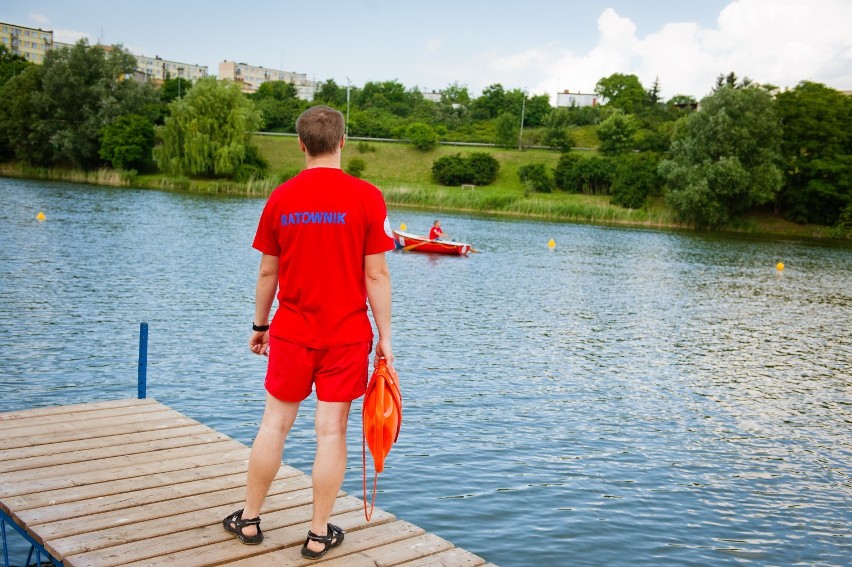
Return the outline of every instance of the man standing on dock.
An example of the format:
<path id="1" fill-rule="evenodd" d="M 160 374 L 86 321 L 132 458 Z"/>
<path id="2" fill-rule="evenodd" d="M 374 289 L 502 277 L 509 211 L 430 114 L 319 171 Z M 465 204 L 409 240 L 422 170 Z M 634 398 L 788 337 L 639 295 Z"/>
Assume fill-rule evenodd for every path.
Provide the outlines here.
<path id="1" fill-rule="evenodd" d="M 346 471 L 346 431 L 351 402 L 365 393 L 373 335 L 366 308 L 369 303 L 379 336 L 375 351 L 376 359 L 383 356 L 392 367 L 391 328 L 391 283 L 385 253 L 395 247 L 384 201 L 379 189 L 341 171 L 341 151 L 344 145 L 344 120 L 341 112 L 325 106 L 314 106 L 302 113 L 296 123 L 300 149 L 306 155 L 306 169 L 273 191 L 262 213 L 253 245 L 262 255 L 256 289 L 255 317 L 249 347 L 256 354 L 269 356 L 266 380 L 267 399 L 263 418 L 251 451 L 244 508 L 225 518 L 223 527 L 247 545 L 263 542 L 259 516 L 262 503 L 281 464 L 285 439 L 295 420 L 301 402 L 315 389 L 317 397 L 316 420 L 317 449 L 313 469 L 313 514 L 302 556 L 317 560 L 344 540 L 343 530 L 328 522 Z M 269 317 L 277 290 L 278 308 L 270 325 Z"/>

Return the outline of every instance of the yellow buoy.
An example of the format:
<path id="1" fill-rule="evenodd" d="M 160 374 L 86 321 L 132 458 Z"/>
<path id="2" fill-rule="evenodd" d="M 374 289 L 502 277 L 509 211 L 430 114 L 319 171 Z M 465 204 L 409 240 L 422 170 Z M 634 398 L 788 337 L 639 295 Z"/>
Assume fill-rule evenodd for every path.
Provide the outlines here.
<path id="1" fill-rule="evenodd" d="M 407 230 L 407 227 L 405 223 L 404 222 L 400 224 L 400 230 L 404 231 Z"/>
<path id="2" fill-rule="evenodd" d="M 549 249 L 554 249 L 556 245 L 555 240 L 551 238 L 547 244 Z"/>
<path id="3" fill-rule="evenodd" d="M 785 267 L 783 262 L 778 262 L 776 265 L 776 269 L 780 272 L 784 270 L 784 266 Z"/>
<path id="4" fill-rule="evenodd" d="M 36 217 L 38 221 L 44 221 L 46 218 L 45 214 L 41 211 L 40 210 Z"/>

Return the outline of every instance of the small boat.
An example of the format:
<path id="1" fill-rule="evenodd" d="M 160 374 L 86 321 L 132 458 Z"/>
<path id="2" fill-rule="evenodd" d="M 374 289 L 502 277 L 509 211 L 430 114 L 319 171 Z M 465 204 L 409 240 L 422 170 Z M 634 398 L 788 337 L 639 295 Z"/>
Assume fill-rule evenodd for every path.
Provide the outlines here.
<path id="1" fill-rule="evenodd" d="M 451 255 L 466 255 L 472 250 L 470 244 L 452 241 L 430 240 L 428 237 L 415 235 L 399 230 L 393 230 L 394 238 L 397 248 L 406 251 L 413 251 Z"/>

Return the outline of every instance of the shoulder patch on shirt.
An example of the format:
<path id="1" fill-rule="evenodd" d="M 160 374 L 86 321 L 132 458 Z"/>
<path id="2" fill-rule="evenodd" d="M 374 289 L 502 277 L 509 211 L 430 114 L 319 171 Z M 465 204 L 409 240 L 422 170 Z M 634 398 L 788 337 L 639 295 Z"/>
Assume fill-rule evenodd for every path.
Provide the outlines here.
<path id="1" fill-rule="evenodd" d="M 393 234 L 391 228 L 390 222 L 388 217 L 386 216 L 385 220 L 384 221 L 384 231 L 388 237 L 393 238 Z"/>

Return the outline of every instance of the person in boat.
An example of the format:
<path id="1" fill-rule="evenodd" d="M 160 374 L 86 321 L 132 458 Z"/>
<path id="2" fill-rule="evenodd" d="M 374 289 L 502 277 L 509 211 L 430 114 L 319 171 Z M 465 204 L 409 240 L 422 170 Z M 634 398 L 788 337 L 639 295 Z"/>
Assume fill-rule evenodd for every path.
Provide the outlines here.
<path id="1" fill-rule="evenodd" d="M 429 240 L 449 239 L 449 236 L 444 233 L 441 227 L 440 220 L 435 220 L 430 230 L 429 235 Z"/>
<path id="2" fill-rule="evenodd" d="M 281 465 L 285 440 L 295 420 L 301 403 L 315 389 L 317 398 L 315 423 L 317 446 L 312 472 L 313 510 L 302 556 L 316 560 L 344 541 L 344 530 L 328 522 L 346 470 L 346 431 L 351 402 L 365 394 L 373 336 L 367 308 L 368 300 L 378 333 L 374 364 L 382 356 L 392 368 L 394 357 L 391 344 L 391 281 L 384 253 L 395 248 L 385 202 L 377 187 L 341 171 L 341 151 L 344 145 L 344 120 L 341 112 L 326 106 L 314 106 L 303 112 L 295 123 L 300 150 L 305 153 L 306 169 L 274 190 L 263 209 L 252 247 L 262 253 L 256 287 L 255 313 L 249 344 L 252 353 L 269 356 L 265 384 L 267 395 L 263 418 L 251 450 L 244 507 L 223 519 L 223 527 L 245 544 L 260 544 L 263 540 L 259 516 L 264 499 Z M 277 292 L 278 307 L 270 323 L 269 315 Z"/>

